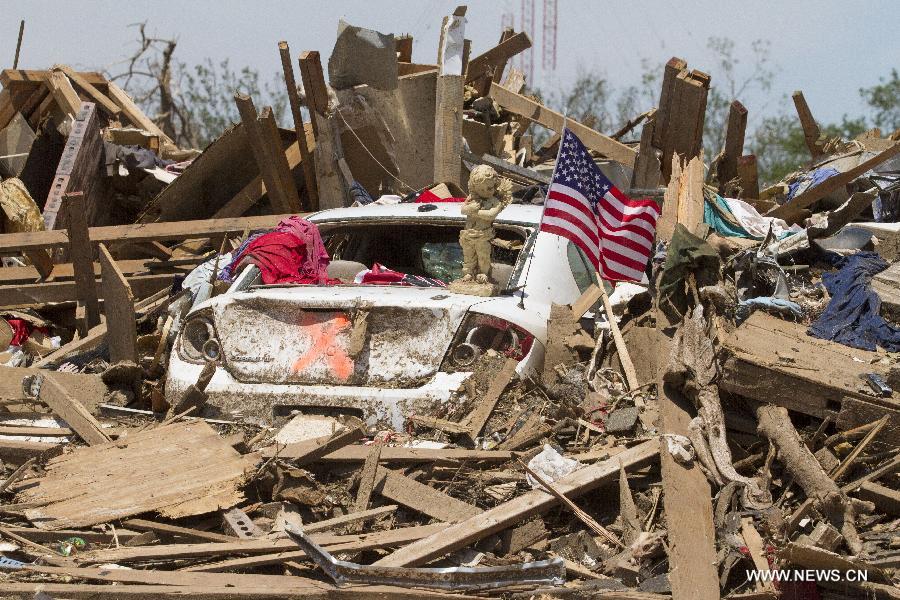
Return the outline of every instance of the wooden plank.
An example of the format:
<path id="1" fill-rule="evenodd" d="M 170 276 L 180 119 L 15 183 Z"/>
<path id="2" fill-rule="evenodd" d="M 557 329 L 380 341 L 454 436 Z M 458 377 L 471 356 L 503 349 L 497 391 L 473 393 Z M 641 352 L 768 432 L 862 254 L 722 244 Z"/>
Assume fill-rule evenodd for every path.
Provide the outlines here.
<path id="1" fill-rule="evenodd" d="M 49 70 L 27 70 L 5 69 L 0 72 L 0 82 L 4 87 L 8 87 L 12 84 L 20 84 L 33 86 L 35 88 L 49 79 L 53 72 Z M 82 76 L 93 85 L 107 85 L 107 80 L 98 72 L 79 72 Z"/>
<path id="2" fill-rule="evenodd" d="M 657 126 L 657 113 L 653 113 L 648 117 L 643 126 L 632 179 L 632 187 L 644 189 L 658 188 L 661 178 L 661 164 L 658 152 L 652 145 L 652 138 Z"/>
<path id="3" fill-rule="evenodd" d="M 289 47 L 285 40 L 278 43 L 282 67 L 295 129 L 303 169 L 306 194 L 310 205 L 303 208 L 314 212 L 318 210 L 319 203 L 312 155 L 307 144 L 307 139 L 301 109 L 299 95 L 293 69 Z"/>
<path id="4" fill-rule="evenodd" d="M 97 346 L 105 340 L 107 329 L 105 322 L 90 330 L 87 336 L 73 340 L 31 365 L 36 368 L 43 368 L 61 361 L 66 357 L 77 352 L 85 351 L 93 348 Z"/>
<path id="5" fill-rule="evenodd" d="M 564 125 L 573 131 L 588 148 L 596 151 L 611 159 L 621 163 L 629 168 L 633 168 L 637 153 L 635 150 L 573 120 L 567 119 L 560 113 L 553 111 L 539 103 L 519 94 L 515 93 L 496 83 L 492 83 L 490 95 L 499 105 L 509 111 L 527 118 L 561 134 Z"/>
<path id="6" fill-rule="evenodd" d="M 669 117 L 672 113 L 672 103 L 674 95 L 674 86 L 676 77 L 687 67 L 686 61 L 677 57 L 672 57 L 666 64 L 664 68 L 661 90 L 657 113 L 657 124 L 653 132 L 652 145 L 659 149 L 664 148 L 664 133 L 668 131 L 669 123 Z"/>
<path id="7" fill-rule="evenodd" d="M 759 185 L 756 155 L 750 155 L 745 155 L 739 158 L 737 166 L 737 174 L 740 181 L 741 192 L 740 199 L 759 199 Z"/>
<path id="8" fill-rule="evenodd" d="M 821 133 L 802 92 L 798 90 L 792 93 L 792 97 L 804 135 L 804 141 L 811 155 L 814 160 L 823 156 L 823 150 L 819 143 Z"/>
<path id="9" fill-rule="evenodd" d="M 237 92 L 234 97 L 259 171 L 266 186 L 271 203 L 276 211 L 286 213 L 299 209 L 299 199 L 296 194 L 296 188 L 286 185 L 289 174 L 289 168 L 282 152 L 280 152 L 281 144 L 272 119 L 259 119 L 251 97 Z M 275 160 L 276 155 L 281 156 L 283 162 Z M 282 168 L 288 171 L 287 178 L 282 172 Z"/>
<path id="10" fill-rule="evenodd" d="M 801 210 L 809 207 L 819 200 L 841 188 L 862 175 L 876 166 L 900 153 L 900 143 L 894 143 L 891 147 L 862 162 L 858 165 L 846 171 L 830 177 L 817 185 L 803 191 L 786 203 L 768 212 L 765 216 L 774 216 L 790 221 L 797 219 Z"/>
<path id="11" fill-rule="evenodd" d="M 79 112 L 81 104 L 81 100 L 66 75 L 58 71 L 54 71 L 47 80 L 47 84 L 57 105 L 63 113 L 67 114 L 73 118 Z"/>
<path id="12" fill-rule="evenodd" d="M 101 198 L 103 186 L 101 179 L 103 166 L 99 117 L 94 103 L 82 103 L 74 116 L 74 122 L 58 165 L 42 212 L 46 230 L 61 229 L 67 224 L 64 202 L 65 195 L 70 192 L 81 192 L 85 195 L 82 207 L 85 221 L 89 224 L 93 222 L 102 202 Z"/>
<path id="13" fill-rule="evenodd" d="M 62 445 L 56 443 L 36 442 L 9 440 L 0 440 L 0 460 L 16 465 L 20 465 L 28 460 L 32 458 L 44 456 L 52 454 L 62 449 Z"/>
<path id="14" fill-rule="evenodd" d="M 161 141 L 165 141 L 171 144 L 174 144 L 173 140 L 167 135 L 136 105 L 126 92 L 113 82 L 107 82 L 107 93 L 111 99 L 117 103 L 121 108 L 124 114 L 134 126 L 146 130 L 159 137 Z"/>
<path id="15" fill-rule="evenodd" d="M 117 266 L 105 245 L 99 244 L 99 250 L 102 273 L 101 285 L 103 289 L 104 303 L 104 311 L 108 333 L 107 338 L 109 346 L 110 360 L 113 364 L 122 361 L 137 362 L 137 341 L 135 307 L 135 300 L 130 285 Z"/>
<path id="16" fill-rule="evenodd" d="M 468 435 L 473 440 L 480 436 L 500 397 L 515 374 L 518 361 L 509 357 L 495 378 L 493 378 L 487 390 L 474 409 L 465 420 L 468 430 Z"/>
<path id="17" fill-rule="evenodd" d="M 513 452 L 498 450 L 437 449 L 393 447 L 384 447 L 381 452 L 380 461 L 385 462 L 412 464 L 425 462 L 448 463 L 452 464 L 461 461 L 503 463 L 515 457 Z M 318 462 L 364 462 L 368 455 L 369 450 L 368 446 L 352 445 L 332 452 L 320 458 Z"/>
<path id="18" fill-rule="evenodd" d="M 497 45 L 480 55 L 470 60 L 465 71 L 465 82 L 470 83 L 484 76 L 490 77 L 492 81 L 500 81 L 494 77 L 498 69 L 502 75 L 502 66 L 505 66 L 509 59 L 531 47 L 531 41 L 525 32 L 520 32 L 507 37 Z"/>
<path id="19" fill-rule="evenodd" d="M 57 65 L 52 70 L 64 73 L 70 80 L 90 97 L 92 101 L 100 106 L 112 117 L 117 118 L 122 111 L 120 107 L 97 89 L 93 84 L 80 74 L 76 72 L 67 65 Z"/>
<path id="20" fill-rule="evenodd" d="M 874 503 L 877 509 L 891 515 L 896 516 L 900 515 L 900 492 L 879 484 L 872 482 L 864 482 L 859 488 L 855 495 L 861 499 Z"/>
<path id="21" fill-rule="evenodd" d="M 718 600 L 720 596 L 710 484 L 695 462 L 687 464 L 676 461 L 667 449 L 667 440 L 660 436 L 659 447 L 664 494 L 663 501 L 667 518 L 669 575 L 673 597 Z M 664 382 L 664 369 L 660 369 L 657 376 L 660 407 L 659 430 L 662 435 L 672 434 L 686 436 L 693 408 L 688 400 L 672 386 Z M 668 357 L 671 340 L 658 330 L 658 353 Z M 666 320 L 657 318 L 658 329 Z"/>
<path id="22" fill-rule="evenodd" d="M 89 228 L 89 235 L 92 243 L 131 242 L 155 240 L 162 241 L 240 234 L 246 229 L 252 232 L 273 228 L 280 221 L 294 214 L 278 214 L 249 217 L 240 217 L 191 221 L 179 221 L 96 227 Z M 0 255 L 14 254 L 26 249 L 39 248 L 69 247 L 68 234 L 64 231 L 42 231 L 38 232 L 12 233 L 0 235 Z"/>
<path id="23" fill-rule="evenodd" d="M 378 468 L 378 464 L 383 446 L 383 444 L 377 442 L 372 445 L 369 453 L 362 467 L 352 512 L 355 513 L 362 513 L 367 510 L 372 492 L 374 488 Z M 308 527 L 304 530 L 309 531 Z"/>
<path id="24" fill-rule="evenodd" d="M 663 180 L 668 182 L 671 174 L 669 169 L 675 154 L 681 155 L 687 162 L 698 155 L 702 141 L 702 134 L 708 90 L 701 81 L 695 78 L 687 71 L 682 71 L 675 79 L 671 109 L 668 122 L 668 128 L 664 135 L 661 162 L 663 170 Z"/>
<path id="25" fill-rule="evenodd" d="M 92 375 L 77 373 L 56 372 L 52 375 L 58 383 L 64 387 L 68 394 L 77 398 L 89 409 L 100 403 L 108 390 L 106 386 L 98 375 Z M 28 377 L 46 375 L 48 372 L 35 367 L 12 367 L 0 366 L 0 399 L 25 404 L 29 402 L 34 403 L 34 398 L 23 390 L 22 380 Z M 1 425 L 10 426 L 5 421 L 14 416 L 6 413 L 6 418 L 0 420 Z"/>
<path id="26" fill-rule="evenodd" d="M 411 63 L 412 61 L 412 52 L 414 39 L 412 35 L 403 35 L 395 38 L 396 48 L 398 58 L 398 62 Z"/>
<path id="27" fill-rule="evenodd" d="M 739 101 L 734 100 L 729 107 L 729 116 L 726 125 L 724 146 L 718 164 L 718 178 L 720 189 L 724 190 L 725 184 L 738 176 L 738 161 L 743 154 L 748 111 Z"/>
<path id="28" fill-rule="evenodd" d="M 88 225 L 84 211 L 84 192 L 69 193 L 65 197 L 66 209 L 69 217 L 67 230 L 70 242 L 69 252 L 72 263 L 77 299 L 85 306 L 87 330 L 100 324 L 100 308 L 94 272 L 93 251 L 90 241 Z"/>
<path id="29" fill-rule="evenodd" d="M 262 555 L 282 551 L 299 551 L 296 542 L 288 538 L 274 539 L 257 539 L 239 540 L 233 537 L 231 542 L 212 542 L 185 544 L 166 544 L 138 547 L 124 547 L 96 550 L 78 555 L 82 563 L 127 563 L 157 560 L 171 560 L 197 558 L 210 558 L 235 554 Z M 329 533 L 315 533 L 310 536 L 313 541 L 332 552 L 355 551 L 396 545 L 423 538 L 441 530 L 447 524 L 440 523 L 431 525 L 407 527 L 359 535 L 341 535 Z M 185 568 L 185 572 L 202 572 L 207 569 L 202 566 Z"/>
<path id="30" fill-rule="evenodd" d="M 301 79 L 305 95 L 305 102 L 310 114 L 315 136 L 318 140 L 319 127 L 315 114 L 325 117 L 328 107 L 328 94 L 320 58 L 319 51 L 305 51 L 300 54 L 299 61 L 299 66 L 301 74 Z"/>
<path id="31" fill-rule="evenodd" d="M 888 369 L 879 362 L 884 354 L 851 348 L 834 342 L 817 339 L 807 335 L 805 325 L 784 321 L 758 310 L 733 331 L 722 338 L 723 366 L 718 383 L 721 388 L 731 393 L 763 402 L 770 402 L 801 413 L 823 418 L 829 415 L 836 416 L 849 397 L 872 407 L 883 407 L 879 413 L 866 413 L 863 423 L 840 422 L 837 426 L 847 428 L 876 420 L 885 414 L 885 409 L 897 410 L 900 406 L 900 396 L 897 392 L 890 398 L 879 398 L 859 391 L 864 374 L 875 372 L 886 378 Z"/>
<path id="32" fill-rule="evenodd" d="M 282 446 L 277 445 L 263 450 L 263 457 L 277 457 L 290 460 L 298 465 L 316 461 L 318 459 L 362 438 L 364 431 L 358 427 L 351 427 L 337 431 L 333 434 Z"/>
<path id="33" fill-rule="evenodd" d="M 53 375 L 48 373 L 43 379 L 38 398 L 42 402 L 50 408 L 52 412 L 64 420 L 77 435 L 89 445 L 106 444 L 110 439 L 97 421 L 85 407 L 78 400 L 68 393 L 64 387 L 58 383 Z"/>
<path id="34" fill-rule="evenodd" d="M 47 282 L 27 284 L 17 284 L 0 286 L 0 307 L 9 308 L 52 303 L 70 302 L 76 300 L 76 284 L 72 281 L 64 281 L 58 282 Z M 157 275 L 141 275 L 129 277 L 127 280 L 135 297 L 141 298 L 172 286 L 174 279 L 173 274 L 159 274 Z M 105 298 L 106 291 L 101 287 L 101 299 Z"/>
<path id="35" fill-rule="evenodd" d="M 138 531 L 151 531 L 166 536 L 172 536 L 189 540 L 230 543 L 235 541 L 235 537 L 222 534 L 151 521 L 143 519 L 129 519 L 122 522 L 125 526 Z"/>
<path id="36" fill-rule="evenodd" d="M 558 502 L 552 495 L 541 489 L 528 492 L 512 500 L 453 525 L 446 526 L 438 533 L 404 547 L 373 564 L 395 567 L 419 566 L 448 553 L 465 547 L 513 525 L 523 522 L 532 516 L 549 511 Z M 571 499 L 589 492 L 604 484 L 618 481 L 620 464 L 626 468 L 641 466 L 655 458 L 659 452 L 659 445 L 654 439 L 630 448 L 618 454 L 614 458 L 585 467 L 557 480 L 553 485 L 559 492 Z"/>
<path id="37" fill-rule="evenodd" d="M 464 520 L 482 512 L 479 508 L 451 497 L 430 486 L 418 482 L 398 472 L 382 467 L 378 467 L 374 487 L 374 491 L 386 498 L 439 520 L 447 522 L 455 522 Z"/>
<path id="38" fill-rule="evenodd" d="M 156 510 L 166 518 L 178 518 L 233 506 L 244 498 L 239 489 L 247 469 L 252 467 L 255 457 L 243 457 L 207 424 L 200 420 L 167 425 L 129 433 L 127 443 L 112 443 L 81 447 L 47 462 L 45 476 L 18 493 L 17 502 L 42 504 L 24 512 L 36 527 L 49 530 L 88 526 Z M 128 548 L 137 552 L 141 548 Z"/>
<path id="39" fill-rule="evenodd" d="M 438 72 L 436 90 L 434 159 L 434 181 L 454 184 L 461 187 L 462 151 L 462 129 L 464 94 L 464 71 L 449 72 L 445 64 L 445 55 L 449 41 L 446 32 L 451 27 L 463 28 L 465 21 L 457 17 L 446 17 L 442 25 L 439 45 Z"/>

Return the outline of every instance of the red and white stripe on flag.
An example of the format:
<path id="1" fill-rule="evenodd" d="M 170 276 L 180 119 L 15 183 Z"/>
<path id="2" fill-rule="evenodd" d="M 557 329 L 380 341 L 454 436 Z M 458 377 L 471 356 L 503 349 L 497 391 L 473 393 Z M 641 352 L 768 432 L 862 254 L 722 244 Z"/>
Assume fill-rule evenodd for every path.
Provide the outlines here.
<path id="1" fill-rule="evenodd" d="M 558 161 L 545 203 L 540 230 L 565 237 L 578 246 L 592 262 L 603 279 L 614 281 L 641 281 L 647 263 L 654 249 L 656 223 L 661 211 L 656 201 L 629 198 L 619 190 L 603 175 L 577 137 L 566 129 Z"/>

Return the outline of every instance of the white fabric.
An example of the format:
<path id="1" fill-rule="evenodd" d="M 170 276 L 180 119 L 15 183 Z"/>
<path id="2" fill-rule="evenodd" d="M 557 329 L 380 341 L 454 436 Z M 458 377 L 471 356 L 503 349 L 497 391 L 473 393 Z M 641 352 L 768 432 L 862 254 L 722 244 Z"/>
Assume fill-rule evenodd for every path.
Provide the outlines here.
<path id="1" fill-rule="evenodd" d="M 775 236 L 780 238 L 786 233 L 791 232 L 798 233 L 804 231 L 803 227 L 796 225 L 788 226 L 786 221 L 778 218 L 762 216 L 751 204 L 738 199 L 724 198 L 724 200 L 736 219 L 747 232 L 754 237 L 765 238 L 771 225 Z"/>

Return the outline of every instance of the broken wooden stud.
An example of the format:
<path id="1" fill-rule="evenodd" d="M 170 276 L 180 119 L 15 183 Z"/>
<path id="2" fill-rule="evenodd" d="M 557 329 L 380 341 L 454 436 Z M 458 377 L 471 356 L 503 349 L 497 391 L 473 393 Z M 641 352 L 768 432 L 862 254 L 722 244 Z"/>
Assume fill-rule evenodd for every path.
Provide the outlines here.
<path id="1" fill-rule="evenodd" d="M 439 46 L 439 52 L 435 115 L 434 181 L 461 185 L 462 163 L 462 133 L 464 86 L 462 67 L 464 49 L 453 42 L 462 38 L 466 20 L 462 16 L 445 17 L 442 25 Z"/>
<path id="2" fill-rule="evenodd" d="M 234 97 L 259 171 L 266 184 L 268 195 L 275 211 L 283 213 L 299 212 L 300 203 L 278 134 L 273 118 L 266 117 L 259 119 L 252 100 L 249 96 L 237 92 Z"/>
<path id="3" fill-rule="evenodd" d="M 301 158 L 304 177 L 305 188 L 309 204 L 306 208 L 311 211 L 317 211 L 319 206 L 313 159 L 307 143 L 307 138 L 301 110 L 300 100 L 291 59 L 289 47 L 287 41 L 282 41 L 278 44 L 286 86 Z"/>
<path id="4" fill-rule="evenodd" d="M 823 150 L 819 142 L 821 133 L 802 92 L 798 90 L 793 93 L 792 97 L 804 135 L 804 140 L 811 155 L 814 160 L 823 155 Z"/>
<path id="5" fill-rule="evenodd" d="M 725 184 L 738 176 L 738 162 L 743 153 L 748 111 L 739 101 L 735 100 L 730 104 L 728 120 L 726 124 L 724 146 L 717 164 L 718 170 L 717 175 L 720 192 L 724 190 Z"/>
<path id="6" fill-rule="evenodd" d="M 104 244 L 100 244 L 99 249 L 101 268 L 101 286 L 103 291 L 104 305 L 104 312 L 106 317 L 107 337 L 111 363 L 126 361 L 137 362 L 137 340 L 135 306 L 135 299 L 129 284 Z"/>
<path id="7" fill-rule="evenodd" d="M 109 442 L 110 438 L 104 432 L 101 426 L 85 407 L 75 398 L 70 395 L 62 385 L 50 374 L 44 376 L 40 388 L 38 399 L 50 408 L 53 412 L 66 422 L 73 431 L 90 446 Z"/>
<path id="8" fill-rule="evenodd" d="M 402 35 L 395 39 L 398 62 L 408 63 L 412 63 L 413 36 L 409 35 Z"/>
<path id="9" fill-rule="evenodd" d="M 360 472 L 360 478 L 354 503 L 352 512 L 359 513 L 366 511 L 371 497 L 375 482 L 382 448 L 382 444 L 376 442 L 372 446 Z M 356 522 L 348 526 L 347 533 L 357 533 L 360 529 L 361 522 Z"/>
<path id="10" fill-rule="evenodd" d="M 213 361 L 206 361 L 196 383 L 187 387 L 176 403 L 169 408 L 168 416 L 176 415 L 192 408 L 199 411 L 206 404 L 208 397 L 205 390 L 215 373 L 217 367 L 217 363 Z"/>
<path id="11" fill-rule="evenodd" d="M 321 62 L 319 51 L 305 51 L 300 54 L 299 64 L 306 105 L 309 111 L 315 137 L 318 139 L 320 125 L 316 115 L 324 117 L 328 109 L 328 94 Z"/>
<path id="12" fill-rule="evenodd" d="M 737 164 L 737 175 L 740 182 L 740 199 L 759 199 L 759 185 L 757 163 L 756 156 L 751 154 L 740 157 Z"/>
<path id="13" fill-rule="evenodd" d="M 640 387 L 635 368 L 632 361 L 625 342 L 615 318 L 609 298 L 602 283 L 599 286 L 602 301 L 620 362 L 622 366 L 629 389 L 633 391 Z"/>
<path id="14" fill-rule="evenodd" d="M 84 209 L 84 194 L 80 192 L 67 193 L 64 200 L 68 217 L 69 252 L 73 267 L 77 298 L 80 304 L 84 306 L 86 329 L 84 335 L 92 328 L 100 324 L 100 309 L 94 272 L 93 251 L 89 236 L 89 230 Z"/>
<path id="15" fill-rule="evenodd" d="M 665 138 L 664 133 L 668 131 L 669 123 L 669 117 L 672 112 L 672 100 L 674 96 L 674 92 L 675 80 L 679 73 L 686 69 L 687 63 L 683 59 L 676 57 L 672 57 L 665 66 L 664 70 L 656 120 L 657 122 L 653 132 L 652 145 L 661 150 L 665 144 Z"/>

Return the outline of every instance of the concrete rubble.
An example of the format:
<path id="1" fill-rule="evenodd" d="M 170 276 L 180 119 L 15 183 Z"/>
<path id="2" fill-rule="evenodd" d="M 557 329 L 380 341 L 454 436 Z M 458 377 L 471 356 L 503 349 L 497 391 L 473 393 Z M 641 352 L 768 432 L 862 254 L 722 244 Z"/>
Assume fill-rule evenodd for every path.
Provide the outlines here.
<path id="1" fill-rule="evenodd" d="M 412 62 L 413 39 L 340 23 L 337 44 L 325 67 L 318 51 L 295 53 L 280 42 L 294 129 L 278 128 L 271 109 L 235 92 L 241 119 L 205 149 L 181 148 L 112 81 L 59 64 L 41 72 L 6 68 L 0 77 L 0 598 L 674 598 L 900 598 L 900 223 L 900 134 L 873 130 L 853 140 L 823 138 L 800 92 L 794 98 L 812 157 L 782 182 L 760 190 L 754 155 L 743 155 L 747 108 L 734 99 L 722 149 L 704 146 L 703 127 L 710 76 L 675 57 L 664 66 L 657 106 L 612 136 L 570 120 L 527 93 L 525 76 L 508 61 L 532 45 L 526 34 L 506 29 L 496 47 L 480 48 L 465 37 L 465 6 L 444 17 L 437 64 Z M 609 286 L 570 249 L 541 241 L 536 230 L 565 124 L 583 142 L 604 174 L 626 194 L 662 204 L 644 281 Z M 470 172 L 480 164 L 502 179 L 513 197 L 494 222 L 488 298 L 471 296 L 446 287 L 462 270 L 459 234 Z M 288 273 L 274 283 L 264 259 L 242 260 L 266 234 L 291 235 L 308 235 L 297 248 L 318 271 Z M 811 569 L 830 573 L 810 582 L 765 577 Z"/>

